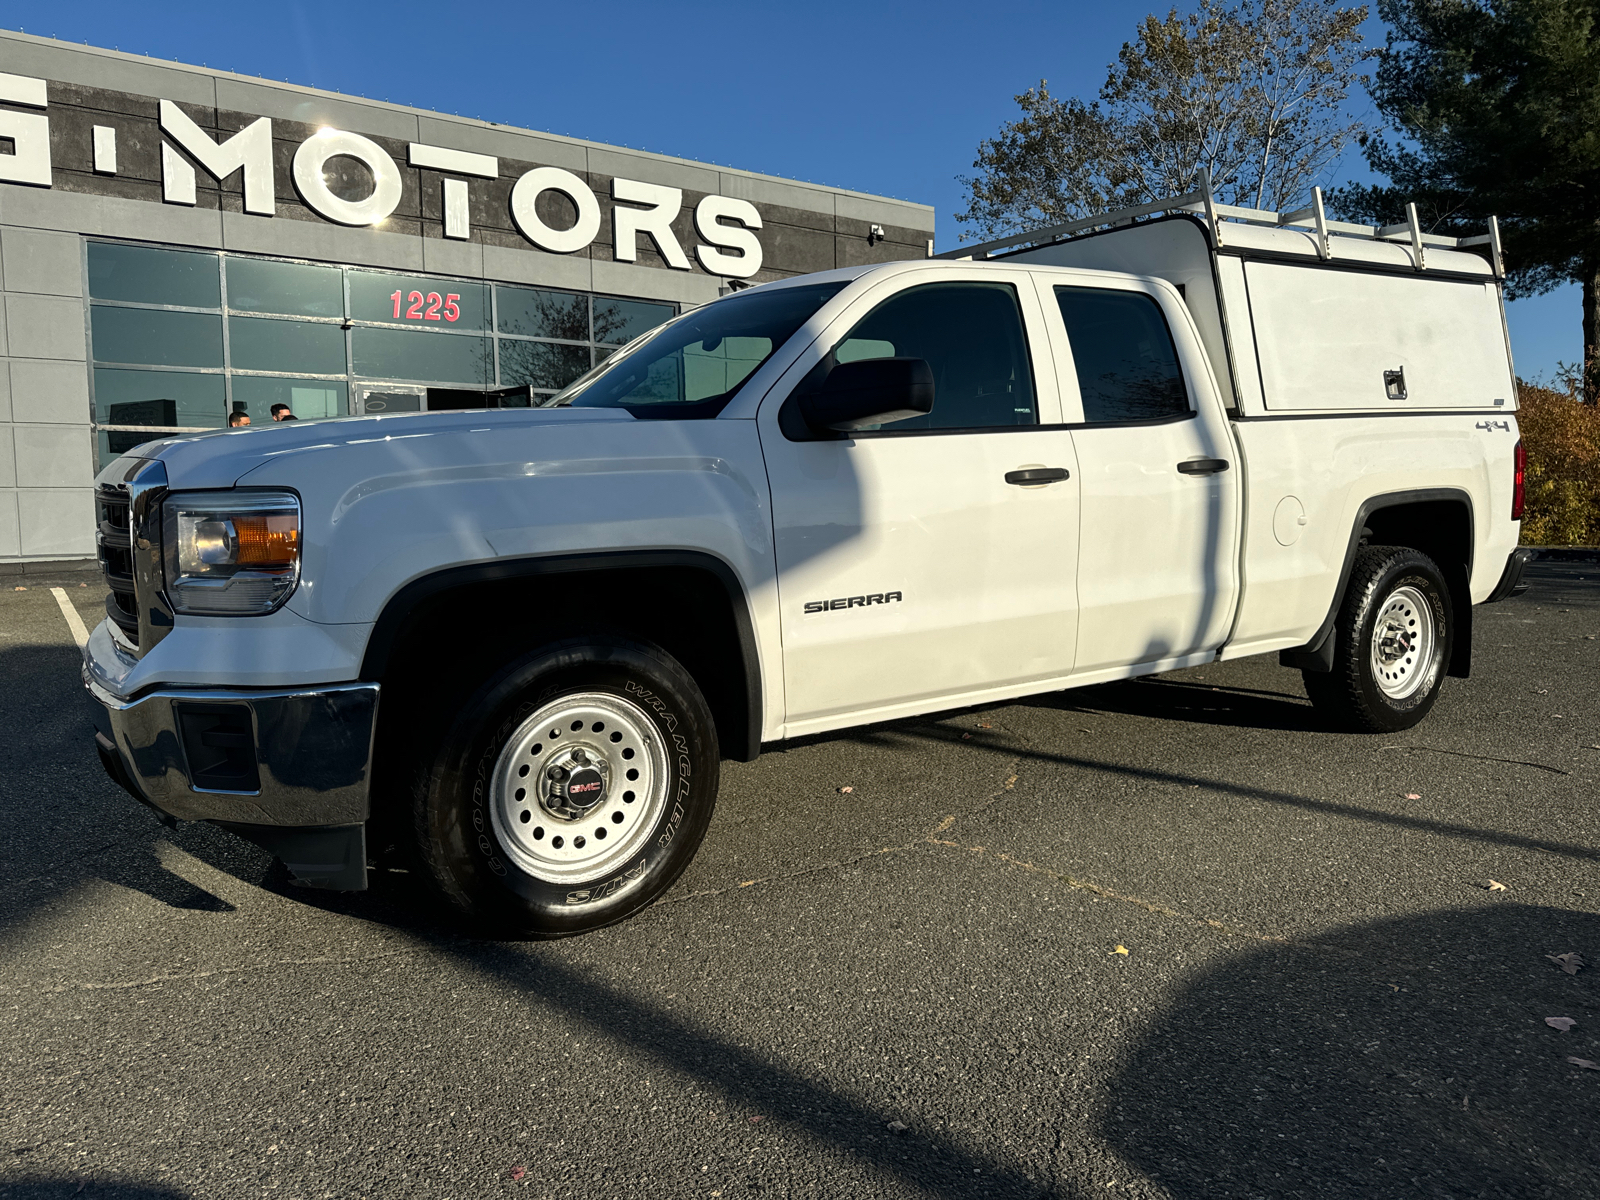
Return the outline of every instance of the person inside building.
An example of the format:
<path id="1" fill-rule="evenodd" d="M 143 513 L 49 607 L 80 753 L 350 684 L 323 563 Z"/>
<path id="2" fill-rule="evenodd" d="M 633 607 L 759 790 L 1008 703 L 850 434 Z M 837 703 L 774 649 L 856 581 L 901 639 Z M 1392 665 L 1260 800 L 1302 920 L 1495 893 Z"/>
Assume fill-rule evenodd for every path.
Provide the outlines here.
<path id="1" fill-rule="evenodd" d="M 298 419 L 290 409 L 289 405 L 282 403 L 272 404 L 270 411 L 273 422 L 294 421 Z"/>
<path id="2" fill-rule="evenodd" d="M 235 411 L 229 415 L 229 424 L 230 428 L 248 427 L 251 423 L 247 413 L 242 411 Z"/>

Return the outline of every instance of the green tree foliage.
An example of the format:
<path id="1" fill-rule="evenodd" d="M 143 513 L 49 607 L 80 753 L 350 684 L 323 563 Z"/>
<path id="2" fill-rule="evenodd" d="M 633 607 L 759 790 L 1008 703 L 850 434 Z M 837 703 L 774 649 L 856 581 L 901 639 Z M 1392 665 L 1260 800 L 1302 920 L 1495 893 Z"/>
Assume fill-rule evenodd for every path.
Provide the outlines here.
<path id="1" fill-rule="evenodd" d="M 1187 17 L 1172 9 L 1164 20 L 1150 15 L 1138 25 L 1135 39 L 1124 44 L 1095 102 L 1057 98 L 1044 82 L 1015 98 L 1023 114 L 979 145 L 975 175 L 960 180 L 969 190 L 968 208 L 956 218 L 991 238 L 1183 193 L 1196 187 L 1201 168 L 1209 169 L 1216 194 L 1225 203 L 1278 209 L 1301 196 L 1364 127 L 1342 111 L 1351 85 L 1362 80 L 1360 65 L 1372 52 L 1363 48 L 1359 28 L 1367 8 L 1335 8 L 1330 0 L 1242 0 L 1228 8 L 1217 0 L 1205 0 Z"/>
<path id="2" fill-rule="evenodd" d="M 1600 325 L 1596 310 L 1600 280 L 1600 0 L 1379 0 L 1379 13 L 1391 27 L 1370 91 L 1399 138 L 1374 137 L 1364 145 L 1369 165 L 1390 184 L 1341 188 L 1332 199 L 1342 214 L 1377 224 L 1403 220 L 1406 200 L 1416 201 L 1425 222 L 1438 233 L 1480 232 L 1491 213 L 1501 218 L 1511 296 L 1542 292 L 1570 280 L 1582 283 L 1587 399 L 1594 402 Z"/>
<path id="3" fill-rule="evenodd" d="M 1580 402 L 1577 393 L 1519 382 L 1518 426 L 1528 454 L 1522 538 L 1524 545 L 1600 545 L 1600 408 Z"/>

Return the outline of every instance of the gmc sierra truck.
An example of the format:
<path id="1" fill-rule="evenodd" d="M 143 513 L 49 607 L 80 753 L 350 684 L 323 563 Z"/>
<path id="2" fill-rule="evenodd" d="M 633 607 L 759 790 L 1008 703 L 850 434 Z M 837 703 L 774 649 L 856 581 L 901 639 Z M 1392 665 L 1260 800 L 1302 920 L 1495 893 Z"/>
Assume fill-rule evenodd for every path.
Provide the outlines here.
<path id="1" fill-rule="evenodd" d="M 368 416 L 167 438 L 118 458 L 97 479 L 100 550 L 111 596 L 84 654 L 101 758 L 114 780 L 169 819 L 216 822 L 270 849 L 304 884 L 365 887 L 369 844 L 407 841 L 444 898 L 478 927 L 530 936 L 570 935 L 620 920 L 651 902 L 680 875 L 707 831 L 723 757 L 746 762 L 780 739 L 1275 652 L 1330 719 L 1357 731 L 1396 731 L 1424 719 L 1448 677 L 1469 673 L 1473 607 L 1519 590 L 1522 465 L 1496 233 L 1457 242 L 1408 223 L 1385 229 L 1328 222 L 1320 204 L 1290 215 L 1227 207 L 1201 192 L 960 252 L 960 257 L 835 270 L 737 291 L 656 327 L 541 407 Z"/>

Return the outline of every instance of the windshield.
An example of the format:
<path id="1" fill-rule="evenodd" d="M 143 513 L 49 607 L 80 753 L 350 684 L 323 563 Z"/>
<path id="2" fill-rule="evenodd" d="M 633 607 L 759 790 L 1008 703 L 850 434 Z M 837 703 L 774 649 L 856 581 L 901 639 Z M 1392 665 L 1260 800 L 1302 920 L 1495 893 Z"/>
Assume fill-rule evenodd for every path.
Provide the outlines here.
<path id="1" fill-rule="evenodd" d="M 739 293 L 689 312 L 637 340 L 548 401 L 546 406 L 622 407 L 637 417 L 670 419 L 715 416 L 732 399 L 744 382 L 828 300 L 845 287 L 849 280 Z"/>

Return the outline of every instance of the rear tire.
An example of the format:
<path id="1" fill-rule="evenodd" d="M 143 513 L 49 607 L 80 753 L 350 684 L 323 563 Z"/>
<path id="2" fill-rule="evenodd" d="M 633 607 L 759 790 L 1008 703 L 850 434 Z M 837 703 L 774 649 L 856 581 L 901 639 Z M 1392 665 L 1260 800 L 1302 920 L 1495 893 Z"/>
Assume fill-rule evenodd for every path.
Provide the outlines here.
<path id="1" fill-rule="evenodd" d="M 543 938 L 571 936 L 622 920 L 651 903 L 674 882 L 691 860 L 709 825 L 718 788 L 719 756 L 714 722 L 699 688 L 680 664 L 656 646 L 615 637 L 584 637 L 542 646 L 500 672 L 468 699 L 418 786 L 414 814 L 418 846 L 432 879 L 452 904 L 485 931 Z"/>
<path id="2" fill-rule="evenodd" d="M 1406 547 L 1369 546 L 1359 549 L 1336 621 L 1333 669 L 1328 673 L 1303 671 L 1305 689 L 1313 704 L 1339 726 L 1361 732 L 1391 732 L 1416 726 L 1431 710 L 1442 686 L 1453 647 L 1454 619 L 1449 592 L 1439 568 L 1426 554 Z"/>

